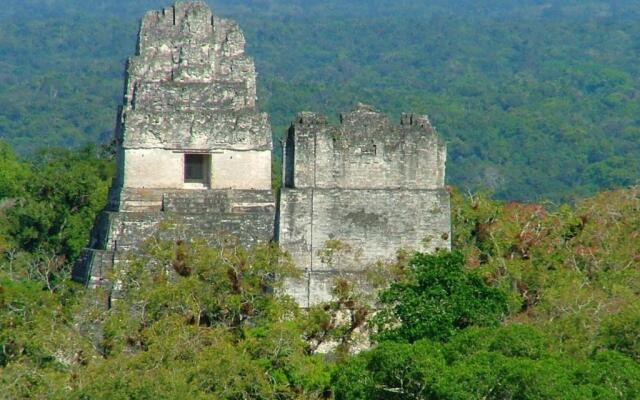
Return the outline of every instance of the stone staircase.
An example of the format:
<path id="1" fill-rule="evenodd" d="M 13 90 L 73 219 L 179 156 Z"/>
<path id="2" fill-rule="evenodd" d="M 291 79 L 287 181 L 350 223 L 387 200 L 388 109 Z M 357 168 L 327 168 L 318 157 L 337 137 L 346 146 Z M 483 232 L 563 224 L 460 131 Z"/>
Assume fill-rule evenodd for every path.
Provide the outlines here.
<path id="1" fill-rule="evenodd" d="M 160 189 L 130 189 L 128 188 L 123 190 L 120 196 L 120 212 L 143 212 L 162 211 L 162 203 L 164 190 Z"/>
<path id="2" fill-rule="evenodd" d="M 92 249 L 87 248 L 82 250 L 80 257 L 77 264 L 90 265 L 92 266 L 91 270 L 82 270 L 75 267 L 72 274 L 73 281 L 84 283 L 92 287 L 102 287 L 109 288 L 109 273 L 113 270 L 115 252 L 111 251 Z"/>
<path id="3" fill-rule="evenodd" d="M 173 241 L 201 237 L 214 243 L 219 239 L 231 235 L 244 245 L 251 245 L 273 239 L 275 227 L 275 196 L 272 191 L 236 190 L 188 190 L 126 189 L 120 194 L 120 211 L 103 211 L 96 220 L 89 248 L 83 250 L 80 258 L 74 267 L 73 279 L 93 287 L 109 285 L 109 278 L 114 266 L 128 258 L 130 253 L 139 251 L 146 241 L 155 234 L 162 240 Z"/>

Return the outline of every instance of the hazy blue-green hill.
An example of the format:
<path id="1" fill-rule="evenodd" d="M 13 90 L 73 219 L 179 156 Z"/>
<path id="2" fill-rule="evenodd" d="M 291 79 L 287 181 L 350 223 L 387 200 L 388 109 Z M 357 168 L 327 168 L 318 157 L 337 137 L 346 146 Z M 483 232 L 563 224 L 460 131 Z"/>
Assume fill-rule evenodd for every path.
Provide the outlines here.
<path id="1" fill-rule="evenodd" d="M 359 101 L 369 102 L 396 118 L 399 111 L 427 112 L 449 144 L 448 182 L 461 187 L 490 187 L 500 198 L 536 200 L 542 198 L 557 200 L 590 193 L 602 188 L 634 184 L 640 176 L 639 68 L 640 30 L 636 22 L 640 12 L 640 3 L 628 1 L 432 1 L 294 1 L 210 1 L 215 13 L 237 19 L 245 31 L 250 53 L 255 57 L 259 76 L 259 103 L 270 115 L 277 135 L 297 112 L 305 108 L 333 115 Z M 5 0 L 0 17 L 0 136 L 25 155 L 42 146 L 71 146 L 90 141 L 107 141 L 113 128 L 116 109 L 121 97 L 124 60 L 134 51 L 137 21 L 144 11 L 168 5 L 170 1 L 78 0 Z"/>

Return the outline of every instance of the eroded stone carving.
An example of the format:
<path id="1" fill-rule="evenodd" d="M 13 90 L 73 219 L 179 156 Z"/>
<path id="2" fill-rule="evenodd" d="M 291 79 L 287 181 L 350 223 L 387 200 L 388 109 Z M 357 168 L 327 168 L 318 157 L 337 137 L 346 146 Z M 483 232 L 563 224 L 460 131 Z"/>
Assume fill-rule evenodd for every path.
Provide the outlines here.
<path id="1" fill-rule="evenodd" d="M 204 1 L 178 1 L 173 7 L 147 13 L 141 23 L 137 52 L 128 62 L 123 105 L 120 111 L 116 130 L 118 173 L 111 190 L 109 205 L 98 219 L 92 238 L 90 249 L 85 250 L 74 271 L 74 279 L 93 285 L 109 284 L 108 275 L 113 266 L 122 261 L 126 251 L 135 250 L 169 218 L 181 226 L 182 230 L 167 230 L 161 234 L 167 240 L 179 240 L 184 233 L 213 239 L 231 233 L 245 245 L 273 239 L 275 211 L 275 197 L 271 189 L 271 163 L 272 141 L 271 128 L 267 115 L 256 110 L 256 75 L 253 61 L 244 53 L 245 39 L 235 22 L 215 17 Z"/>

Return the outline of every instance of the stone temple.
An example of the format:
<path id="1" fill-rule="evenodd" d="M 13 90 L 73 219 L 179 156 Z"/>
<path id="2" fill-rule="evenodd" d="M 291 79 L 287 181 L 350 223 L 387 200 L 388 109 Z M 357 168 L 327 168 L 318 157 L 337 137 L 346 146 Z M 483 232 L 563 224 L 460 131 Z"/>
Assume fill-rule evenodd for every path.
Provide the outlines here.
<path id="1" fill-rule="evenodd" d="M 332 278 L 343 273 L 358 279 L 363 267 L 338 267 L 320 255 L 327 241 L 339 241 L 360 250 L 362 265 L 393 258 L 398 248 L 428 251 L 450 248 L 450 222 L 449 195 L 444 185 L 446 148 L 425 116 L 403 114 L 399 125 L 391 124 L 385 116 L 362 104 L 341 115 L 339 125 L 330 125 L 324 116 L 307 112 L 297 115 L 284 141 L 283 184 L 280 195 L 271 190 L 272 133 L 267 115 L 256 110 L 256 74 L 253 61 L 244 53 L 245 39 L 236 23 L 214 16 L 204 1 L 178 1 L 173 7 L 147 13 L 142 20 L 136 55 L 128 60 L 125 93 L 116 128 L 118 171 L 111 188 L 109 203 L 96 221 L 89 248 L 85 249 L 73 272 L 74 279 L 90 286 L 109 286 L 110 271 L 134 252 L 168 220 L 181 229 L 163 229 L 160 235 L 166 240 L 187 240 L 191 237 L 204 237 L 214 242 L 230 234 L 244 245 L 275 240 L 291 255 L 304 278 L 288 283 L 288 292 L 303 308 L 328 299 Z"/>
<path id="2" fill-rule="evenodd" d="M 291 285 L 290 291 L 300 304 L 311 304 L 330 299 L 329 293 L 334 276 L 339 272 L 357 280 L 363 266 L 381 259 L 389 259 L 401 248 L 428 251 L 450 248 L 450 226 L 449 193 L 444 187 L 445 145 L 437 136 L 426 117 L 409 114 L 402 115 L 400 126 L 392 125 L 384 116 L 363 105 L 359 105 L 351 112 L 340 115 L 340 126 L 328 125 L 326 117 L 311 113 L 300 113 L 287 134 L 284 156 L 284 186 L 281 193 L 278 238 L 281 246 L 289 252 L 297 266 L 304 267 L 305 279 L 304 285 Z M 338 271 L 319 254 L 329 240 L 337 240 L 361 251 L 360 262 L 353 271 L 344 266 Z"/>

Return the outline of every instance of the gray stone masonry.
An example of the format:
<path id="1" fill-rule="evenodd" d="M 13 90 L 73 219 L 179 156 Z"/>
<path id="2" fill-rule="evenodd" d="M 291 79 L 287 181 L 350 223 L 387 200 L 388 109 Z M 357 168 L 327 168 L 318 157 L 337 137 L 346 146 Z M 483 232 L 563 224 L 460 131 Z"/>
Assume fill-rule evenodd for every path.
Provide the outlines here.
<path id="1" fill-rule="evenodd" d="M 215 17 L 204 1 L 179 1 L 165 10 L 148 12 L 142 20 L 136 55 L 128 61 L 123 103 L 119 110 L 116 128 L 118 171 L 111 188 L 108 207 L 98 216 L 88 248 L 84 250 L 72 273 L 75 280 L 94 287 L 111 287 L 110 274 L 117 265 L 125 267 L 128 254 L 137 252 L 148 238 L 154 235 L 166 240 L 186 240 L 198 235 L 214 243 L 229 234 L 235 236 L 243 246 L 276 239 L 301 269 L 303 278 L 287 283 L 287 290 L 304 308 L 329 299 L 333 279 L 340 275 L 366 286 L 364 268 L 375 261 L 393 259 L 399 248 L 427 251 L 450 248 L 450 215 L 449 194 L 444 185 L 446 148 L 424 115 L 402 114 L 399 126 L 388 121 L 386 116 L 363 104 L 340 116 L 339 125 L 328 124 L 324 116 L 306 112 L 298 114 L 286 137 L 283 164 L 283 185 L 278 204 L 271 189 L 271 129 L 267 115 L 256 110 L 256 75 L 253 61 L 244 54 L 245 36 L 234 22 Z M 329 260 L 320 254 L 327 243 L 348 245 L 358 257 L 353 260 Z"/>
<path id="2" fill-rule="evenodd" d="M 122 145 L 124 149 L 130 148 L 215 149 L 226 148 L 247 150 L 252 149 L 271 150 L 271 132 L 267 115 L 255 111 L 256 89 L 256 75 L 253 61 L 244 54 L 245 38 L 236 23 L 213 16 L 207 5 L 202 1 L 190 2 L 180 1 L 168 9 L 146 13 L 142 21 L 139 37 L 137 55 L 131 58 L 128 62 L 123 114 Z"/>
<path id="3" fill-rule="evenodd" d="M 256 111 L 256 74 L 253 60 L 244 53 L 245 41 L 243 34 L 235 22 L 215 17 L 204 1 L 178 1 L 171 7 L 158 11 L 148 12 L 142 19 L 136 55 L 129 59 L 126 70 L 125 92 L 116 130 L 118 154 L 118 176 L 110 197 L 112 209 L 127 210 L 127 189 L 193 189 L 194 185 L 185 181 L 185 154 L 194 153 L 210 156 L 206 181 L 202 185 L 213 189 L 231 188 L 269 191 L 271 187 L 271 162 L 272 136 L 268 115 Z"/>
<path id="4" fill-rule="evenodd" d="M 450 248 L 450 207 L 449 194 L 444 185 L 446 148 L 425 116 L 402 114 L 400 125 L 393 125 L 383 115 L 364 105 L 357 105 L 352 112 L 341 114 L 339 126 L 330 125 L 324 116 L 312 113 L 302 113 L 297 116 L 287 135 L 284 154 L 284 187 L 281 194 L 278 238 L 282 247 L 290 252 L 294 261 L 305 272 L 302 280 L 289 282 L 288 290 L 302 306 L 309 306 L 329 299 L 331 286 L 334 278 L 342 275 L 351 280 L 363 281 L 363 268 L 377 260 L 392 260 L 399 248 L 430 252 Z M 319 254 L 328 241 L 339 241 L 360 253 L 359 263 L 326 263 Z"/>
<path id="5" fill-rule="evenodd" d="M 182 240 L 198 236 L 214 242 L 225 235 L 234 235 L 243 246 L 272 240 L 275 228 L 276 200 L 271 188 L 271 166 L 272 136 L 268 116 L 256 110 L 256 75 L 253 61 L 244 53 L 245 39 L 235 22 L 215 17 L 204 1 L 178 1 L 172 7 L 147 13 L 142 20 L 136 54 L 128 61 L 123 103 L 119 111 L 116 129 L 118 172 L 111 189 L 108 207 L 97 218 L 89 248 L 84 250 L 73 271 L 74 279 L 89 285 L 111 287 L 109 277 L 114 267 L 125 262 L 130 252 L 136 252 L 154 233 L 167 240 Z M 210 168 L 201 182 L 195 184 L 186 180 L 186 153 L 210 157 L 204 168 Z"/>
<path id="6" fill-rule="evenodd" d="M 100 214 L 95 224 L 90 248 L 84 250 L 73 271 L 74 280 L 93 286 L 107 284 L 114 266 L 142 247 L 145 241 L 154 235 L 158 235 L 160 239 L 174 241 L 198 237 L 208 239 L 213 242 L 230 235 L 246 246 L 271 240 L 275 227 L 275 214 L 274 193 L 269 191 L 215 190 L 196 190 L 192 191 L 165 191 L 157 209 L 146 208 L 142 211 L 105 211 Z"/>

